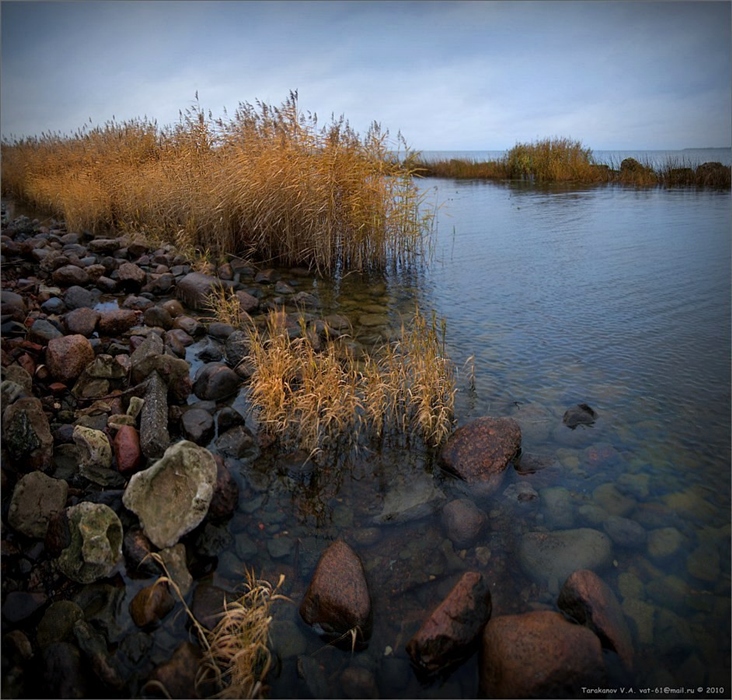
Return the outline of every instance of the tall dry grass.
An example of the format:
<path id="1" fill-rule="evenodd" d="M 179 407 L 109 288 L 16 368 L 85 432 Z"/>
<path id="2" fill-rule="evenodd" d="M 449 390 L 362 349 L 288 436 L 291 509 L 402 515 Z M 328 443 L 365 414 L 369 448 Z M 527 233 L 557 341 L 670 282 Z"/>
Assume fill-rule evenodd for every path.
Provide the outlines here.
<path id="1" fill-rule="evenodd" d="M 393 158 L 390 135 L 374 122 L 363 138 L 341 117 L 322 127 L 314 114 L 305 114 L 299 109 L 297 93 L 291 93 L 282 106 L 242 103 L 233 116 L 215 119 L 197 103 L 181 112 L 178 124 L 161 129 L 153 122 L 143 119 L 82 128 L 70 137 L 54 134 L 2 143 L 2 194 L 26 202 L 64 219 L 72 230 L 132 229 L 174 241 L 185 247 L 204 247 L 220 254 L 256 253 L 262 259 L 287 265 L 305 265 L 330 274 L 346 269 L 381 268 L 415 262 L 424 251 L 424 240 L 431 222 L 403 158 Z M 409 150 L 401 137 L 397 137 L 398 149 Z"/>
<path id="2" fill-rule="evenodd" d="M 347 347 L 328 341 L 322 351 L 317 352 L 304 334 L 294 339 L 287 331 L 284 312 L 270 312 L 265 330 L 261 331 L 252 324 L 250 328 L 250 361 L 254 368 L 250 385 L 250 400 L 255 408 L 260 425 L 284 444 L 316 453 L 324 450 L 358 447 L 360 440 L 380 438 L 388 434 L 415 435 L 431 446 L 437 446 L 446 439 L 452 428 L 456 388 L 452 365 L 444 352 L 444 326 L 440 329 L 434 316 L 430 322 L 417 310 L 411 323 L 402 326 L 400 340 L 357 360 Z"/>

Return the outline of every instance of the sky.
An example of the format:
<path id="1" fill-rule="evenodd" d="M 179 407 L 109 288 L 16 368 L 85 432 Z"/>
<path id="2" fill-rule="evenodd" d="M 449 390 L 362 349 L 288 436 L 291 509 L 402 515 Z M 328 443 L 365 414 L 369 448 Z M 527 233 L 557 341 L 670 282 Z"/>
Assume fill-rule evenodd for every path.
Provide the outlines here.
<path id="1" fill-rule="evenodd" d="M 217 117 L 243 103 L 261 101 L 278 107 L 296 89 L 302 111 L 316 113 L 321 124 L 341 115 L 362 135 L 374 120 L 394 136 L 399 132 L 415 150 L 501 150 L 551 136 L 569 137 L 594 150 L 728 147 L 732 144 L 731 2 L 479 1 L 400 0 L 340 1 L 121 1 L 37 2 L 1 1 L 1 42 L 0 124 L 3 140 L 50 133 L 71 134 L 84 125 L 146 117 L 163 126 L 173 126 L 198 93 L 200 106 Z"/>

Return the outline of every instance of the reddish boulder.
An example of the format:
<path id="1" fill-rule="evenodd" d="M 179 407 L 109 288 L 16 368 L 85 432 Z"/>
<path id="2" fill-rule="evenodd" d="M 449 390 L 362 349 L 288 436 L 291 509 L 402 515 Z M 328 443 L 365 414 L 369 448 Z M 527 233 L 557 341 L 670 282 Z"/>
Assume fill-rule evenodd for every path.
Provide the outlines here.
<path id="1" fill-rule="evenodd" d="M 454 666 L 468 658 L 474 650 L 484 627 L 490 618 L 492 607 L 490 590 L 482 575 L 476 572 L 466 572 L 446 597 L 424 622 L 418 631 L 406 645 L 406 650 L 415 665 L 421 670 L 430 675 Z"/>
<path id="2" fill-rule="evenodd" d="M 484 629 L 479 663 L 480 689 L 484 696 L 498 698 L 558 698 L 581 697 L 583 687 L 601 686 L 604 678 L 604 667 L 600 640 L 585 627 L 568 622 L 561 614 L 551 611 L 536 611 L 523 614 L 501 616 L 491 619 Z"/>
<path id="3" fill-rule="evenodd" d="M 100 336 L 113 337 L 121 335 L 138 323 L 138 313 L 131 309 L 116 309 L 104 312 L 101 314 L 97 325 Z"/>
<path id="4" fill-rule="evenodd" d="M 353 642 L 358 647 L 363 648 L 370 638 L 372 629 L 372 612 L 370 595 L 361 561 L 357 554 L 342 540 L 337 540 L 325 550 L 321 556 L 312 579 L 300 606 L 300 614 L 304 621 L 326 636 L 340 640 L 344 646 L 350 646 Z"/>
<path id="5" fill-rule="evenodd" d="M 64 317 L 64 323 L 69 334 L 79 334 L 88 337 L 92 336 L 96 329 L 96 326 L 100 316 L 99 312 L 87 307 L 82 307 L 68 312 Z"/>
<path id="6" fill-rule="evenodd" d="M 512 418 L 494 418 L 485 416 L 477 419 L 456 430 L 442 449 L 440 457 L 443 467 L 475 487 L 481 495 L 488 495 L 497 491 L 503 480 L 505 471 L 510 462 L 519 455 L 521 443 L 521 432 L 519 424 Z"/>
<path id="7" fill-rule="evenodd" d="M 92 345 L 86 337 L 78 334 L 53 339 L 49 341 L 46 351 L 46 364 L 52 377 L 64 383 L 69 384 L 76 380 L 81 374 L 87 365 L 94 360 L 95 355 Z"/>
<path id="8" fill-rule="evenodd" d="M 139 434 L 135 427 L 128 425 L 121 425 L 113 441 L 113 445 L 118 471 L 125 475 L 130 475 L 138 471 L 141 465 L 142 457 Z"/>
<path id="9" fill-rule="evenodd" d="M 582 625 L 588 628 L 598 636 L 603 646 L 616 652 L 628 670 L 632 670 L 633 662 L 633 649 L 630 632 L 621 607 L 613 591 L 591 570 L 580 570 L 574 572 L 566 581 L 561 589 L 558 601 L 558 607 Z"/>
<path id="10" fill-rule="evenodd" d="M 89 281 L 89 274 L 82 268 L 75 265 L 65 265 L 56 269 L 52 274 L 52 279 L 54 283 L 63 286 L 69 286 L 76 285 L 85 286 Z"/>
<path id="11" fill-rule="evenodd" d="M 239 302 L 241 311 L 248 314 L 255 310 L 259 307 L 259 300 L 255 297 L 244 290 L 236 291 L 236 297 Z"/>
<path id="12" fill-rule="evenodd" d="M 147 278 L 145 271 L 135 264 L 130 262 L 124 262 L 119 267 L 117 272 L 118 276 L 118 280 L 123 289 L 128 292 L 138 292 L 145 283 Z"/>

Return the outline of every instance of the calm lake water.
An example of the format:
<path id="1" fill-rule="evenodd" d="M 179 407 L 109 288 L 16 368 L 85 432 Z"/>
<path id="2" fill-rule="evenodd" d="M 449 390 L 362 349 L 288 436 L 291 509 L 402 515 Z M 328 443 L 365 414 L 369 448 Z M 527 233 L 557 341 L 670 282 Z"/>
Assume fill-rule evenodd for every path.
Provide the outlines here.
<path id="1" fill-rule="evenodd" d="M 336 289 L 319 288 L 332 310 L 352 315 L 358 337 L 358 309 L 380 304 L 396 325 L 417 303 L 447 320 L 447 348 L 458 369 L 457 420 L 461 424 L 482 415 L 513 416 L 522 424 L 524 452 L 547 458 L 553 466 L 529 476 L 507 475 L 504 492 L 477 504 L 489 514 L 488 531 L 473 547 L 460 551 L 446 538 L 438 513 L 371 531 L 374 518 L 405 490 L 437 484 L 449 499 L 465 493 L 417 452 L 384 452 L 323 478 L 319 492 L 283 487 L 278 500 L 271 485 L 265 493 L 271 507 L 299 514 L 293 522 L 283 514 L 277 535 L 296 539 L 292 554 L 272 562 L 274 572 L 292 566 L 294 599 L 299 601 L 319 552 L 335 536 L 346 537 L 363 559 L 374 601 L 374 634 L 368 650 L 354 654 L 326 647 L 301 625 L 294 607 L 280 612 L 275 643 L 284 649 L 282 673 L 272 684 L 273 697 L 343 696 L 342 674 L 348 666 L 364 667 L 374 674 L 382 697 L 477 697 L 478 689 L 476 656 L 443 681 L 423 686 L 410 668 L 403 646 L 464 570 L 481 570 L 492 585 L 494 616 L 556 606 L 556 584 L 528 575 L 517 553 L 524 533 L 587 527 L 614 533 L 613 562 L 600 573 L 622 603 L 636 650 L 635 687 L 650 687 L 652 697 L 669 697 L 663 686 L 704 688 L 697 696 L 730 691 L 730 233 L 732 221 L 729 193 L 611 187 L 576 189 L 430 179 L 421 182 L 429 202 L 439 203 L 433 261 L 423 274 L 386 280 L 383 285 L 354 278 Z M 588 403 L 599 415 L 594 426 L 571 431 L 561 424 L 564 411 L 578 403 Z M 518 504 L 509 487 L 524 481 L 539 494 L 536 500 Z M 636 524 L 632 542 L 611 530 L 619 517 Z M 608 687 L 628 685 L 628 677 L 614 670 Z M 297 655 L 318 661 L 297 673 Z"/>

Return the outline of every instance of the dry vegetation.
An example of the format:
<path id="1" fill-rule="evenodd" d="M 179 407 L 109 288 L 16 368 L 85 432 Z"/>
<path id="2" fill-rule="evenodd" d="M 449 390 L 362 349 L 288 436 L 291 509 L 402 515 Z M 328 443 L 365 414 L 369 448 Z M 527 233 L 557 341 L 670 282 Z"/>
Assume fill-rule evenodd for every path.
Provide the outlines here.
<path id="1" fill-rule="evenodd" d="M 145 119 L 81 129 L 71 137 L 49 134 L 2 144 L 2 194 L 25 202 L 64 219 L 71 230 L 131 230 L 177 242 L 180 246 L 210 249 L 215 255 L 254 253 L 260 258 L 287 265 L 302 264 L 331 274 L 343 269 L 379 268 L 413 262 L 421 253 L 430 218 L 420 211 L 420 198 L 403 159 L 393 157 L 389 135 L 374 123 L 363 138 L 342 117 L 321 128 L 315 115 L 301 113 L 295 92 L 279 107 L 242 103 L 233 116 L 215 120 L 197 104 L 181 114 L 178 125 L 162 129 Z M 398 147 L 408 150 L 399 136 Z"/>
<path id="2" fill-rule="evenodd" d="M 401 340 L 357 361 L 346 346 L 336 341 L 326 343 L 323 351 L 316 351 L 305 333 L 293 339 L 287 331 L 284 312 L 271 312 L 264 333 L 250 325 L 250 360 L 254 369 L 251 379 L 250 398 L 261 426 L 284 444 L 316 452 L 330 448 L 357 447 L 360 438 L 381 438 L 389 434 L 416 435 L 429 445 L 436 446 L 443 442 L 452 429 L 455 383 L 452 365 L 444 355 L 444 349 L 436 319 L 429 321 L 417 310 L 411 324 L 401 326 Z"/>
<path id="3" fill-rule="evenodd" d="M 590 149 L 571 139 L 554 137 L 528 144 L 520 143 L 510 149 L 504 158 L 496 161 L 480 161 L 461 159 L 453 159 L 424 163 L 416 155 L 410 161 L 413 168 L 422 175 L 448 178 L 471 179 L 521 180 L 542 183 L 554 182 L 591 183 L 617 183 L 634 186 L 653 186 L 660 185 L 668 187 L 689 186 L 719 189 L 730 189 L 730 167 L 719 163 L 705 163 L 696 167 L 670 159 L 661 167 L 656 169 L 649 164 L 628 158 L 617 164 L 606 165 L 597 163 Z"/>

